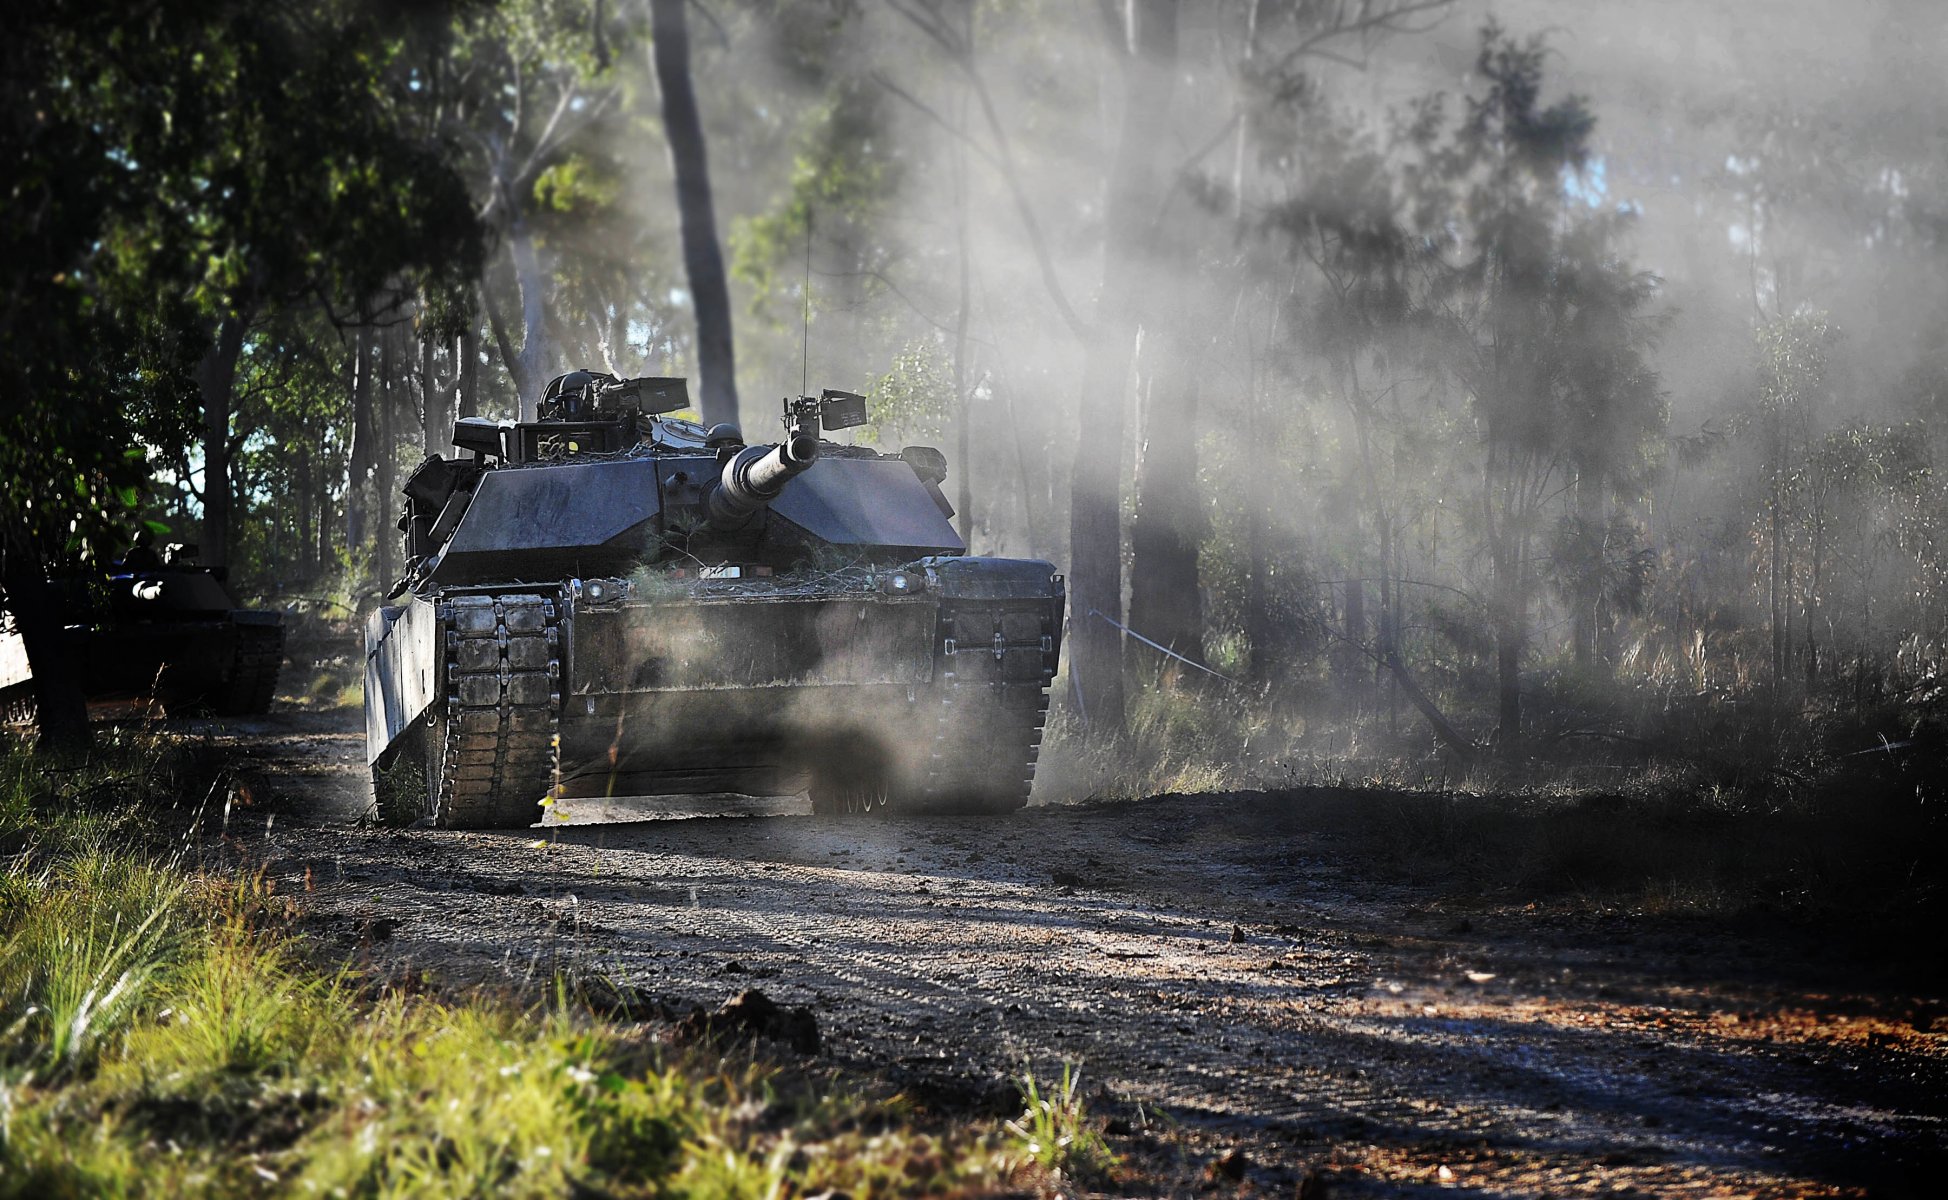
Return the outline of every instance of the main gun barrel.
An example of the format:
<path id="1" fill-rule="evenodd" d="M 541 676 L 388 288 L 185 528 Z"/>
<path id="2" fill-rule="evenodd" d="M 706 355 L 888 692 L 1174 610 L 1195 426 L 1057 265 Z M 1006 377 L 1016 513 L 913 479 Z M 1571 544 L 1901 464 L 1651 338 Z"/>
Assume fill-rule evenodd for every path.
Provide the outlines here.
<path id="1" fill-rule="evenodd" d="M 773 447 L 751 446 L 739 450 L 725 465 L 717 484 L 710 491 L 706 501 L 708 525 L 714 529 L 727 532 L 743 528 L 778 496 L 789 481 L 811 467 L 817 460 L 819 449 L 818 437 L 803 433 L 795 433 L 784 443 Z"/>

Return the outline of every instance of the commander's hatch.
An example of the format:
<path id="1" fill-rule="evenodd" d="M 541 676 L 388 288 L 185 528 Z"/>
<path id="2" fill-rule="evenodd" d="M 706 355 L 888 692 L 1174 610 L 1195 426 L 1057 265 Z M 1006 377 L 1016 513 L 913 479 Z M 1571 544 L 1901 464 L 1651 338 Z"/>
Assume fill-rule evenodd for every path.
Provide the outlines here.
<path id="1" fill-rule="evenodd" d="M 453 428 L 453 444 L 461 450 L 515 464 L 563 458 L 581 454 L 613 454 L 647 441 L 690 446 L 690 438 L 658 436 L 661 425 L 688 424 L 663 415 L 689 406 L 686 380 L 678 377 L 641 377 L 622 379 L 584 369 L 554 379 L 539 403 L 539 421 L 495 422 L 477 417 L 462 417 Z M 704 441 L 700 428 L 694 444 Z"/>

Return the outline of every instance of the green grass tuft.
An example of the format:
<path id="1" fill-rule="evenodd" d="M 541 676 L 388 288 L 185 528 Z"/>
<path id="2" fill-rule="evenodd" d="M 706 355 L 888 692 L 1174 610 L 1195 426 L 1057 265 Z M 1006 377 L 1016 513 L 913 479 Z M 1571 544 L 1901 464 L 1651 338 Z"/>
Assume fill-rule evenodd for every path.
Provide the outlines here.
<path id="1" fill-rule="evenodd" d="M 1020 1118 L 1006 1123 L 1005 1128 L 1014 1138 L 1017 1154 L 1058 1180 L 1070 1180 L 1087 1184 L 1106 1180 L 1117 1164 L 1098 1123 L 1089 1118 L 1080 1088 L 1081 1073 L 1073 1064 L 1065 1063 L 1060 1082 L 1045 1091 L 1032 1070 L 1024 1070 L 1018 1084 L 1026 1110 Z"/>

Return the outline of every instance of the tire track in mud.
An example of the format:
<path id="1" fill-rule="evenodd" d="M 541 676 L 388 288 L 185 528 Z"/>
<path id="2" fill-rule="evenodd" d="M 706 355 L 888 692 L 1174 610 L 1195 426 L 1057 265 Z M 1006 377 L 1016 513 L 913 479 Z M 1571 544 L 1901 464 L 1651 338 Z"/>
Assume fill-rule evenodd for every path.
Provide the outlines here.
<path id="1" fill-rule="evenodd" d="M 1826 1000 L 1785 978 L 1743 984 L 1710 974 L 1714 955 L 1767 964 L 1770 951 L 1727 934 L 1685 932 L 1681 953 L 1649 937 L 1542 930 L 1518 913 L 1483 916 L 1477 933 L 1452 924 L 1428 889 L 1376 878 L 1272 799 L 1245 797 L 1168 798 L 1104 808 L 1032 808 L 1013 818 L 852 821 L 786 813 L 575 825 L 508 835 L 354 829 L 326 762 L 355 777 L 354 737 L 279 748 L 275 720 L 250 727 L 241 742 L 275 790 L 281 755 L 292 767 L 274 833 L 259 850 L 293 884 L 322 862 L 309 903 L 323 925 L 352 934 L 379 918 L 398 921 L 387 942 L 361 950 L 382 962 L 476 981 L 534 980 L 568 963 L 676 1002 L 714 1003 L 748 985 L 817 1011 L 830 1059 L 900 1081 L 962 1082 L 965 1095 L 988 1095 L 1028 1063 L 1044 1079 L 1079 1060 L 1104 1112 L 1165 1111 L 1192 1162 L 1233 1145 L 1247 1150 L 1259 1185 L 1283 1187 L 1321 1163 L 1339 1171 L 1341 1194 L 1444 1182 L 1437 1168 L 1505 1195 L 1595 1194 L 1633 1188 L 1669 1195 L 1845 1195 L 1861 1179 L 1939 1161 L 1948 1036 L 1880 1016 L 1846 1026 Z"/>

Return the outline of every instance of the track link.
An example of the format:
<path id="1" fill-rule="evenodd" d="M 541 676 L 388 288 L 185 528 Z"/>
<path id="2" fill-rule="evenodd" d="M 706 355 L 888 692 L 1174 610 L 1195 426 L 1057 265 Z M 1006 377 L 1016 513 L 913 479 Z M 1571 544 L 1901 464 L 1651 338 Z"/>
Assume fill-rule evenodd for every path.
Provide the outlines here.
<path id="1" fill-rule="evenodd" d="M 444 828 L 521 828 L 539 820 L 541 802 L 555 784 L 562 679 L 558 600 L 550 593 L 524 592 L 451 596 L 439 602 L 444 644 L 444 706 L 436 704 L 429 735 L 443 748 L 434 817 Z"/>
<path id="2" fill-rule="evenodd" d="M 932 740 L 923 788 L 912 809 L 932 813 L 1007 813 L 1026 805 L 1039 755 L 1048 706 L 1047 685 L 1055 669 L 1059 643 L 1060 601 L 1036 600 L 957 600 L 942 607 L 935 679 L 927 697 L 933 708 Z"/>
<path id="3" fill-rule="evenodd" d="M 0 726 L 12 727 L 20 731 L 38 728 L 38 704 L 32 680 L 0 689 Z"/>

